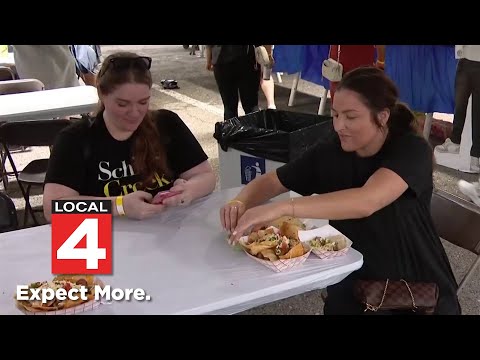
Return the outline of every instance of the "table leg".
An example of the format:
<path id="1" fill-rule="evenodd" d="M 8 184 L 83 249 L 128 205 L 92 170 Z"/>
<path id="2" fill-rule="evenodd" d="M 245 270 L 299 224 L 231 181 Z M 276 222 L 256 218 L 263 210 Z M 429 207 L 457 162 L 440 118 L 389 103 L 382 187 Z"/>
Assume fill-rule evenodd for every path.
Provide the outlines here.
<path id="1" fill-rule="evenodd" d="M 326 104 L 328 92 L 328 90 L 324 88 L 322 92 L 321 99 L 318 112 L 318 115 L 324 115 L 325 111 Z"/>
<path id="2" fill-rule="evenodd" d="M 433 113 L 427 113 L 425 119 L 423 134 L 427 141 L 429 140 L 431 129 L 433 118 Z"/>
<path id="3" fill-rule="evenodd" d="M 282 83 L 282 79 L 281 75 L 283 75 L 283 73 L 277 72 L 276 74 L 278 83 Z"/>
<path id="4" fill-rule="evenodd" d="M 301 72 L 298 72 L 294 78 L 291 90 L 289 99 L 288 106 L 293 106 L 298 85 L 299 81 L 301 77 Z"/>

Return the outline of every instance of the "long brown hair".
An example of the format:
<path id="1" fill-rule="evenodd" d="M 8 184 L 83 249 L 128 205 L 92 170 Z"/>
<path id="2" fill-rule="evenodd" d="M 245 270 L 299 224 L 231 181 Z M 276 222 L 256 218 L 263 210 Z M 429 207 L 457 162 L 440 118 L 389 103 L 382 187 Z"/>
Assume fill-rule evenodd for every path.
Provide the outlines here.
<path id="1" fill-rule="evenodd" d="M 145 184 L 153 180 L 156 171 L 160 177 L 164 174 L 170 174 L 170 170 L 168 169 L 165 148 L 152 115 L 152 111 L 148 111 L 145 117 L 133 135 L 134 137 L 134 143 L 131 162 L 135 172 Z M 104 61 L 97 77 L 97 88 L 101 95 L 107 95 L 115 90 L 117 87 L 126 83 L 135 83 L 144 84 L 152 88 L 152 78 L 150 70 L 150 64 L 147 65 L 139 55 L 129 52 L 118 52 L 108 56 Z M 99 108 L 96 115 L 102 114 L 106 108 L 100 100 Z M 121 62 L 117 59 L 122 59 L 122 66 L 115 65 L 115 62 Z"/>

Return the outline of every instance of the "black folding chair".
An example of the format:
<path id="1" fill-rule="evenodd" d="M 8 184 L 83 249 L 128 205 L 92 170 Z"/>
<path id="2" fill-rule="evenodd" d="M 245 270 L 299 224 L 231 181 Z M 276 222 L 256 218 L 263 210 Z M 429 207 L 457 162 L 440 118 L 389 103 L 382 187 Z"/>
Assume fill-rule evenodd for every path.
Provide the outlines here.
<path id="1" fill-rule="evenodd" d="M 6 66 L 0 66 L 0 81 L 16 80 L 16 76 L 12 69 Z"/>
<path id="2" fill-rule="evenodd" d="M 14 204 L 12 200 L 8 195 L 3 192 L 0 192 L 0 233 L 17 230 L 18 226 L 17 211 Z"/>
<path id="3" fill-rule="evenodd" d="M 0 81 L 0 95 L 4 95 L 38 91 L 44 90 L 44 84 L 40 81 L 36 79 L 17 79 L 19 80 Z M 2 181 L 4 185 L 4 189 L 6 190 L 8 185 L 8 175 L 14 175 L 6 171 L 5 164 L 6 154 L 0 147 L 0 172 L 1 176 L 0 181 Z"/>
<path id="4" fill-rule="evenodd" d="M 441 238 L 453 244 L 469 251 L 477 256 L 475 260 L 459 283 L 458 294 L 471 278 L 475 270 L 480 263 L 480 208 L 472 203 L 452 194 L 439 190 L 434 190 L 431 203 L 431 214 L 438 233 Z"/>
<path id="5" fill-rule="evenodd" d="M 63 119 L 54 119 L 52 120 L 21 121 L 15 122 L 8 122 L 0 125 L 0 142 L 6 155 L 9 160 L 23 196 L 26 203 L 24 221 L 24 226 L 26 225 L 28 214 L 32 216 L 34 223 L 38 226 L 38 222 L 31 207 L 29 199 L 31 186 L 43 186 L 48 166 L 48 158 L 32 160 L 23 170 L 18 171 L 8 147 L 13 145 L 22 146 L 52 146 L 58 133 L 63 129 L 73 123 L 69 120 Z"/>

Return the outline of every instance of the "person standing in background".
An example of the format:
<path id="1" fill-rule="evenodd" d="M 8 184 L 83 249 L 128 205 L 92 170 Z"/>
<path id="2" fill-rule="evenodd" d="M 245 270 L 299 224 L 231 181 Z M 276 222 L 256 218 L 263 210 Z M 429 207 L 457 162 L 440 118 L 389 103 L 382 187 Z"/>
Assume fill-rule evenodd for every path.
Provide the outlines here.
<path id="1" fill-rule="evenodd" d="M 68 45 L 12 45 L 16 69 L 20 79 L 38 79 L 44 84 L 46 90 L 51 89 L 78 86 L 80 85 L 76 72 L 76 63 Z"/>
<path id="2" fill-rule="evenodd" d="M 480 172 L 479 160 L 480 154 L 480 45 L 455 45 L 455 57 L 459 59 L 457 66 L 455 82 L 455 106 L 452 132 L 451 137 L 446 139 L 444 143 L 435 147 L 436 151 L 443 153 L 459 154 L 461 139 L 465 123 L 467 108 L 470 96 L 472 96 L 472 146 L 470 150 L 470 170 L 476 173 Z"/>
<path id="3" fill-rule="evenodd" d="M 70 48 L 72 54 L 76 62 L 76 69 L 77 77 L 81 78 L 85 85 L 96 86 L 96 79 L 99 69 L 101 62 L 101 50 L 99 45 L 71 45 Z"/>
<path id="4" fill-rule="evenodd" d="M 364 66 L 370 66 L 374 65 L 376 52 L 375 45 L 331 45 L 329 54 L 330 58 L 336 60 L 343 65 L 343 75 L 352 70 Z M 330 82 L 330 91 L 332 102 L 333 100 L 335 91 L 338 83 L 336 82 Z"/>
<path id="5" fill-rule="evenodd" d="M 375 65 L 379 68 L 383 70 L 385 69 L 385 65 L 386 49 L 386 45 L 375 45 L 377 52 L 377 57 Z"/>
<path id="6" fill-rule="evenodd" d="M 238 107 L 239 97 L 245 114 L 248 114 L 258 110 L 258 97 L 260 86 L 261 69 L 256 60 L 254 45 L 206 45 L 206 69 L 214 72 L 215 79 L 221 96 L 224 107 L 224 121 L 234 117 L 238 117 Z"/>
<path id="7" fill-rule="evenodd" d="M 261 81 L 260 85 L 263 92 L 265 96 L 267 103 L 267 109 L 276 109 L 274 93 L 274 89 L 275 85 L 271 74 L 268 80 L 264 78 L 264 76 L 261 77 Z M 274 65 L 273 51 L 274 45 L 263 45 L 267 51 L 271 65 L 272 69 Z"/>

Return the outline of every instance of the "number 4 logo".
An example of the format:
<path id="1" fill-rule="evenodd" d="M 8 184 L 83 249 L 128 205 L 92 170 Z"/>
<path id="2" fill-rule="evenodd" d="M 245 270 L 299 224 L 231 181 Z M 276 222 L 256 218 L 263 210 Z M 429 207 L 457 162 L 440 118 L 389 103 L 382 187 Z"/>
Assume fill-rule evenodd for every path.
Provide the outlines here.
<path id="1" fill-rule="evenodd" d="M 84 220 L 80 225 L 61 246 L 57 249 L 57 259 L 64 260 L 77 259 L 81 260 L 86 258 L 86 270 L 98 270 L 98 259 L 106 259 L 106 248 L 98 248 L 98 219 L 89 218 Z M 86 248 L 76 248 L 77 244 L 82 240 L 85 235 L 86 237 Z"/>
<path id="2" fill-rule="evenodd" d="M 111 202 L 107 200 L 70 201 L 61 200 L 52 202 L 52 274 L 111 274 L 112 268 L 112 225 Z"/>

